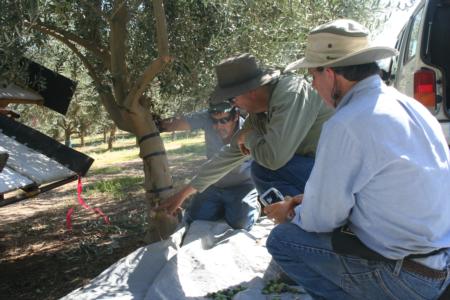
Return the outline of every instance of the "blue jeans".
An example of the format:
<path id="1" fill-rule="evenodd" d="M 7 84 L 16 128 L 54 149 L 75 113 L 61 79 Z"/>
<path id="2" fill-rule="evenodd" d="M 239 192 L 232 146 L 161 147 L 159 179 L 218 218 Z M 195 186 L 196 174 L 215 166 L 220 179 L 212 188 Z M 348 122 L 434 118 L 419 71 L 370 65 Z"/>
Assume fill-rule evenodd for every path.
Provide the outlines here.
<path id="1" fill-rule="evenodd" d="M 276 188 L 285 196 L 293 196 L 304 193 L 304 189 L 313 167 L 314 163 L 314 158 L 297 155 L 293 155 L 295 156 L 282 167 L 276 170 L 271 170 L 260 165 L 254 161 L 251 166 L 251 173 L 252 179 L 259 194 L 263 193 L 268 189 L 272 187 Z"/>
<path id="2" fill-rule="evenodd" d="M 248 184 L 222 188 L 211 186 L 204 191 L 194 196 L 186 212 L 186 221 L 189 223 L 195 220 L 200 220 L 215 221 L 224 218 L 229 225 L 235 229 L 243 229 L 250 230 L 253 225 L 259 217 L 259 213 L 257 201 L 257 193 L 253 185 Z"/>
<path id="3" fill-rule="evenodd" d="M 402 269 L 400 264 L 374 261 L 369 261 L 355 256 L 339 255 L 332 250 L 331 241 L 331 233 L 318 233 L 306 232 L 296 225 L 291 223 L 285 223 L 279 225 L 272 230 L 267 241 L 267 247 L 273 258 L 292 279 L 305 288 L 308 293 L 316 299 L 406 299 L 436 299 L 450 282 L 450 277 L 447 273 L 447 279 L 433 279 Z"/>

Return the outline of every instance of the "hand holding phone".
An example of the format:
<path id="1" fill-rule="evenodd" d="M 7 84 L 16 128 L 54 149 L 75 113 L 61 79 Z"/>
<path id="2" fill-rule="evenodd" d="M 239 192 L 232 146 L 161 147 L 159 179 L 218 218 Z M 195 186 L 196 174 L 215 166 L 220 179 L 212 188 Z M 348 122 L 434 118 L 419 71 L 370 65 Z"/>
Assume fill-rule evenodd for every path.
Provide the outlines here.
<path id="1" fill-rule="evenodd" d="M 277 188 L 271 187 L 273 188 L 270 188 L 266 191 L 260 196 L 260 201 L 265 207 L 270 205 L 284 200 L 284 197 L 281 192 L 276 189 Z"/>

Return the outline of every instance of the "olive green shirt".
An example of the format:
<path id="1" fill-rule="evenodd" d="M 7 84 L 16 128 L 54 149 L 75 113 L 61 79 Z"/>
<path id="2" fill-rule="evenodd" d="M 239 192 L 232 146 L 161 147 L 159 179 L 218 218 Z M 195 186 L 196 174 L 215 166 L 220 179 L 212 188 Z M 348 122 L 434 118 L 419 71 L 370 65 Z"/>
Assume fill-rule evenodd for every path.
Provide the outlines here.
<path id="1" fill-rule="evenodd" d="M 330 118 L 334 111 L 326 106 L 319 96 L 305 80 L 292 74 L 281 76 L 275 84 L 269 102 L 268 113 L 250 114 L 246 120 L 243 128 L 249 128 L 254 129 L 246 137 L 245 146 L 250 150 L 252 158 L 259 164 L 269 169 L 274 170 L 281 168 L 296 154 L 304 156 L 314 157 L 323 123 Z M 236 139 L 238 133 L 233 138 L 230 144 L 225 146 L 211 159 L 203 165 L 196 176 L 191 180 L 190 185 L 200 192 L 204 191 L 208 187 L 217 181 L 248 158 L 240 152 Z"/>

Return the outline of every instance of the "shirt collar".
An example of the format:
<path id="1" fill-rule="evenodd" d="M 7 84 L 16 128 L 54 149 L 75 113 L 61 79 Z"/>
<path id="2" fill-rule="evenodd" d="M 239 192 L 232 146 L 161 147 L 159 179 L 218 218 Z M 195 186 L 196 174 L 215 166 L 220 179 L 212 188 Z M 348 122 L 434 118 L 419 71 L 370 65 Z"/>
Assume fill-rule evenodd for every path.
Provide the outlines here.
<path id="1" fill-rule="evenodd" d="M 379 75 L 373 75 L 369 77 L 362 80 L 358 82 L 346 93 L 337 106 L 336 110 L 342 109 L 341 108 L 346 105 L 352 100 L 353 96 L 363 90 L 380 87 L 383 83 Z"/>

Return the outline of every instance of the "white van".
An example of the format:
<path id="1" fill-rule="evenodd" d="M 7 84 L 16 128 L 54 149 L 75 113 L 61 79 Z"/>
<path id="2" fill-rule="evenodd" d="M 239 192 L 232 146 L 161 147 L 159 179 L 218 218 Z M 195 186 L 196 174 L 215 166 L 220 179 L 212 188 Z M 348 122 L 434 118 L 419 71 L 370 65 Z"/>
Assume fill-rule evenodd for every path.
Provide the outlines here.
<path id="1" fill-rule="evenodd" d="M 426 106 L 437 118 L 442 127 L 448 143 L 450 144 L 450 41 L 450 0 L 427 0 L 420 3 L 398 36 L 396 47 L 400 54 L 391 61 L 388 77 L 388 84 L 392 84 L 400 91 L 416 99 Z"/>

